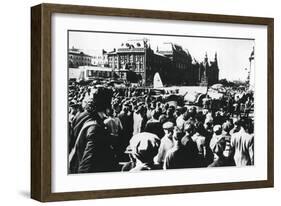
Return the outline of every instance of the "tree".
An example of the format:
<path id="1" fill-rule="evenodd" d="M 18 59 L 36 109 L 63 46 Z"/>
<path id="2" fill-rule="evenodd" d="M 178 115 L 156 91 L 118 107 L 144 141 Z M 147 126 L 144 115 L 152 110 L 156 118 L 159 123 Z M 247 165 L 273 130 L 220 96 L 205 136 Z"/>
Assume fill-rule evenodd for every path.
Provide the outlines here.
<path id="1" fill-rule="evenodd" d="M 134 72 L 130 70 L 127 72 L 127 81 L 131 83 L 138 83 L 139 79 L 140 81 L 139 75 Z"/>

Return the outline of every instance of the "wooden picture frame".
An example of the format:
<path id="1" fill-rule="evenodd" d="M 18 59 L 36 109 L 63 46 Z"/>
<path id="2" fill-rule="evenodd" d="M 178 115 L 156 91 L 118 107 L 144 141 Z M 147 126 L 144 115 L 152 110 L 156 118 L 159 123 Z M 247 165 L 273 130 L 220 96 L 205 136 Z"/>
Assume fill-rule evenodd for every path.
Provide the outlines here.
<path id="1" fill-rule="evenodd" d="M 211 191 L 243 189 L 273 187 L 274 181 L 274 120 L 274 79 L 273 66 L 274 58 L 273 53 L 274 39 L 274 21 L 272 18 L 250 17 L 207 14 L 176 12 L 112 8 L 84 6 L 49 4 L 41 4 L 31 8 L 31 198 L 44 202 L 53 201 L 75 200 L 99 198 L 120 197 L 130 196 L 149 195 Z M 259 181 L 249 181 L 225 183 L 185 185 L 175 185 L 156 187 L 125 189 L 118 189 L 87 191 L 53 193 L 51 187 L 52 183 L 51 140 L 52 131 L 51 130 L 52 115 L 51 100 L 52 102 L 51 81 L 51 60 L 52 37 L 51 17 L 54 13 L 58 13 L 82 15 L 96 15 L 100 16 L 148 18 L 167 20 L 176 20 L 200 22 L 214 22 L 238 24 L 263 25 L 267 27 L 267 94 L 267 143 L 267 179 Z"/>

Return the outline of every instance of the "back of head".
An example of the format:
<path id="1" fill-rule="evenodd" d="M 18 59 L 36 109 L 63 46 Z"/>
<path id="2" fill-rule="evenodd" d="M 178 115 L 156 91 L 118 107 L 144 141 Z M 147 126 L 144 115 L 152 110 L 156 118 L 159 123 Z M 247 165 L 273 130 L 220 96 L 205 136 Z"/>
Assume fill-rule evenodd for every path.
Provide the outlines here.
<path id="1" fill-rule="evenodd" d="M 196 117 L 195 116 L 197 112 L 197 108 L 193 106 L 194 107 L 189 108 L 189 111 L 192 117 Z"/>
<path id="2" fill-rule="evenodd" d="M 180 142 L 182 138 L 184 135 L 183 129 L 180 128 L 176 126 L 174 128 L 173 138 L 177 141 Z"/>
<path id="3" fill-rule="evenodd" d="M 197 122 L 195 125 L 195 131 L 201 135 L 204 135 L 205 130 L 204 126 L 202 122 Z"/>
<path id="4" fill-rule="evenodd" d="M 183 115 L 183 119 L 186 121 L 191 117 L 190 112 L 187 110 Z"/>
<path id="5" fill-rule="evenodd" d="M 162 113 L 158 110 L 153 110 L 152 115 L 153 119 L 158 120 L 161 114 Z"/>
<path id="6" fill-rule="evenodd" d="M 112 91 L 106 88 L 102 87 L 100 87 L 93 93 L 93 97 L 92 98 L 88 103 L 87 111 L 90 112 L 94 112 L 104 111 L 109 108 L 111 108 Z"/>

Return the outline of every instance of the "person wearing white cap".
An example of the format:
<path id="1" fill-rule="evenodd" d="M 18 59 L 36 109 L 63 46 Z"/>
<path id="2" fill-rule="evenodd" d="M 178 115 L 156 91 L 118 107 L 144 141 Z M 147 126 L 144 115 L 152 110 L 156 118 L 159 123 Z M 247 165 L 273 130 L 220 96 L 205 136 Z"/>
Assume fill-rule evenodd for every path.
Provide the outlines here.
<path id="1" fill-rule="evenodd" d="M 195 127 L 195 133 L 192 137 L 192 140 L 197 144 L 198 152 L 198 159 L 199 167 L 205 167 L 206 165 L 206 161 L 205 159 L 207 155 L 207 149 L 205 133 L 205 129 L 203 125 L 204 124 L 200 122 L 196 122 Z"/>
<path id="2" fill-rule="evenodd" d="M 214 133 L 209 145 L 214 154 L 214 159 L 218 158 L 217 157 L 215 151 L 214 153 L 216 145 L 223 137 L 222 134 L 222 129 L 221 125 L 215 125 L 213 129 Z"/>
<path id="3" fill-rule="evenodd" d="M 166 156 L 167 151 L 171 149 L 174 145 L 173 139 L 172 135 L 173 136 L 174 123 L 170 122 L 167 122 L 163 124 L 163 128 L 165 133 L 164 137 L 161 140 L 161 141 L 158 153 L 155 159 L 155 162 L 160 165 L 163 165 L 165 156 Z"/>

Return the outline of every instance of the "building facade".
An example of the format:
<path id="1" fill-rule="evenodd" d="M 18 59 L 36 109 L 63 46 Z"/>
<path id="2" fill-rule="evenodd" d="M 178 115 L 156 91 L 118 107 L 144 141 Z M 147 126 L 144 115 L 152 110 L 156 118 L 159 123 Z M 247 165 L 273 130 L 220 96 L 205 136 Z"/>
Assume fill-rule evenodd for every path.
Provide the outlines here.
<path id="1" fill-rule="evenodd" d="M 141 39 L 139 40 L 131 40 L 121 43 L 121 47 L 116 48 L 112 51 L 107 53 L 108 65 L 117 76 L 119 78 L 126 80 L 129 72 L 134 72 L 139 79 L 139 82 L 144 86 L 152 86 L 153 78 L 156 73 L 159 73 L 162 81 L 165 86 L 171 86 L 175 85 L 180 86 L 211 85 L 218 82 L 219 74 L 218 63 L 216 54 L 214 61 L 209 62 L 206 54 L 204 61 L 199 63 L 193 58 L 187 49 L 184 49 L 179 45 L 172 43 L 164 43 L 156 48 L 155 52 L 150 46 L 147 39 Z"/>
<path id="2" fill-rule="evenodd" d="M 111 52 L 108 52 L 108 63 L 109 67 L 113 69 L 114 73 L 116 73 L 122 80 L 127 80 L 127 76 L 129 72 L 134 72 L 138 78 L 141 85 L 150 86 L 152 85 L 154 75 L 157 71 L 163 80 L 166 80 L 168 75 L 171 63 L 170 59 L 159 53 L 156 53 L 151 49 L 147 39 L 141 39 L 139 40 L 132 40 L 125 42 L 123 42 L 119 48 L 115 49 Z"/>
<path id="3" fill-rule="evenodd" d="M 107 52 L 104 50 L 97 50 L 99 51 L 94 51 L 91 53 L 92 57 L 92 65 L 95 66 L 102 67 L 106 67 L 110 66 L 108 64 L 108 59 Z"/>
<path id="4" fill-rule="evenodd" d="M 179 45 L 170 42 L 168 43 L 164 43 L 158 47 L 157 48 L 157 52 L 158 52 L 162 54 L 171 60 L 171 68 L 169 74 L 170 80 L 166 83 L 173 85 L 193 85 L 194 83 L 194 77 L 192 71 L 192 58 L 188 50 L 185 50 Z"/>
<path id="5" fill-rule="evenodd" d="M 80 66 L 88 66 L 92 65 L 92 56 L 86 54 L 80 50 L 76 48 L 72 47 L 72 48 L 68 50 L 68 67 L 71 68 L 78 68 Z"/>

